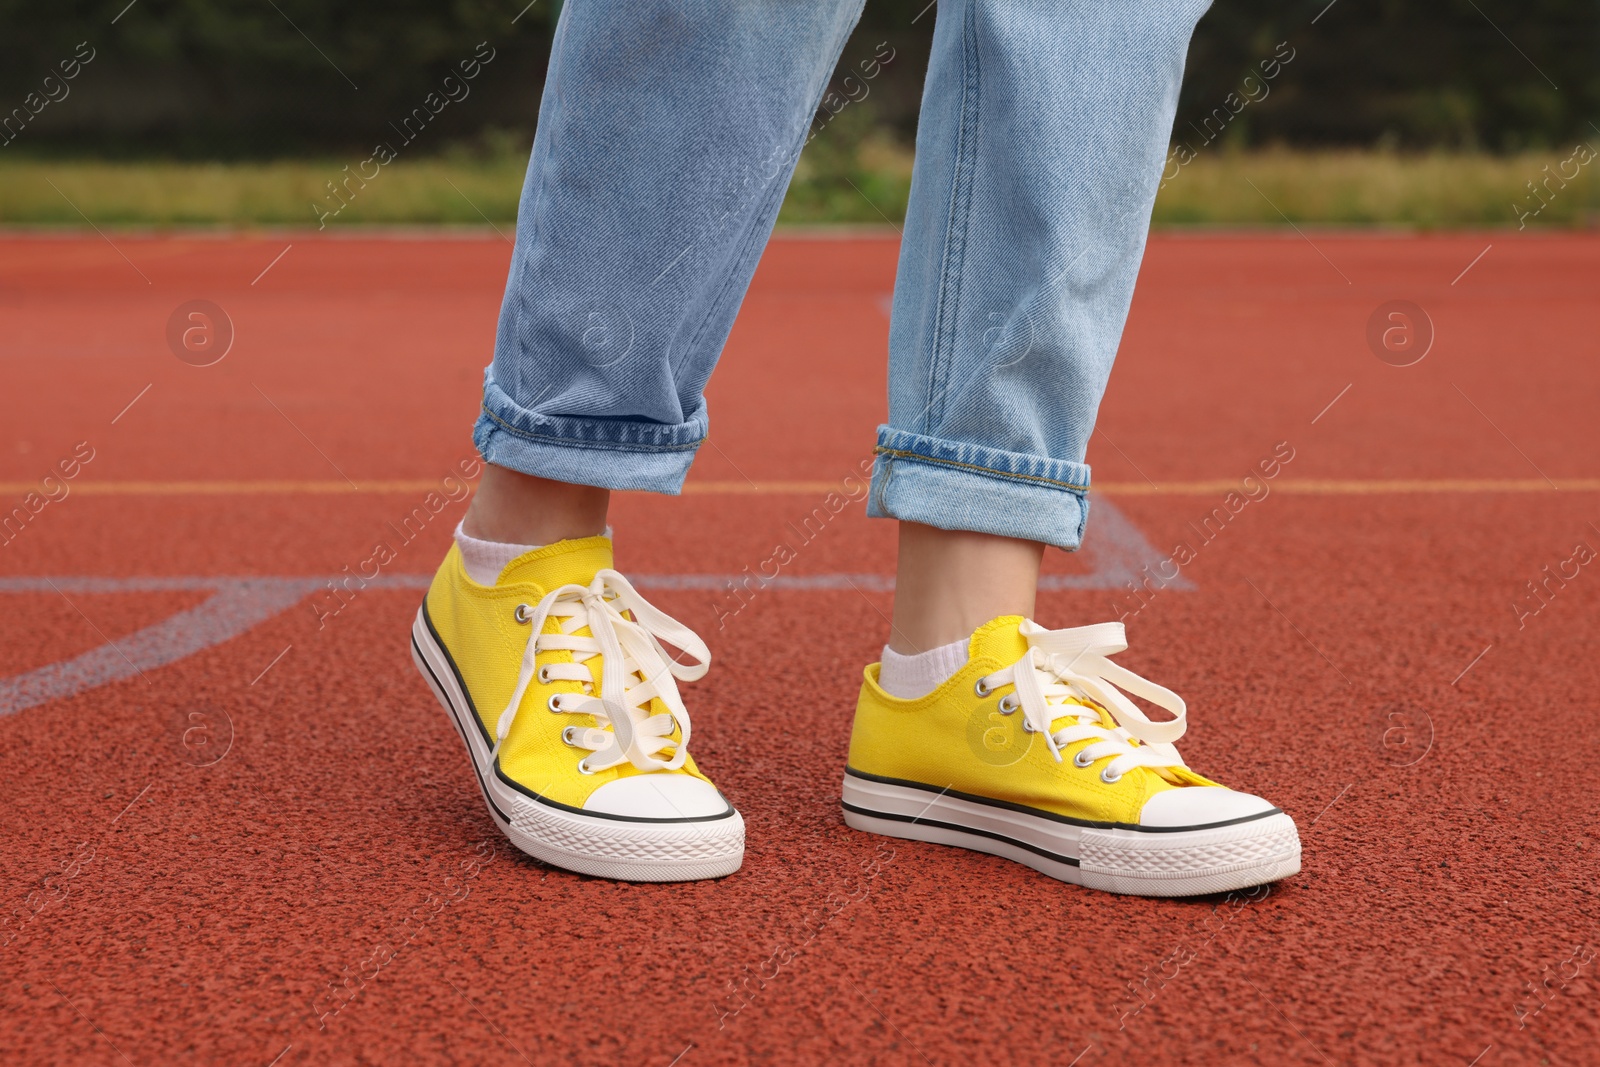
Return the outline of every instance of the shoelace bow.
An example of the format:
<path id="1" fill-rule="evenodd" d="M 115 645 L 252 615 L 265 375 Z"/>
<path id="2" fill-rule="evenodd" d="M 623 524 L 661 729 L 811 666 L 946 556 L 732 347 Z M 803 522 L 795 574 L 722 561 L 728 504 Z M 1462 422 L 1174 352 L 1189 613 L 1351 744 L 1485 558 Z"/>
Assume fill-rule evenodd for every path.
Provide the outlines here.
<path id="1" fill-rule="evenodd" d="M 584 684 L 586 692 L 555 694 L 548 703 L 551 711 L 592 715 L 598 725 L 589 728 L 567 727 L 563 740 L 592 752 L 579 765 L 587 773 L 629 762 L 642 771 L 677 770 L 687 760 L 691 724 L 674 680 L 693 681 L 705 675 L 710 663 L 709 649 L 693 631 L 647 602 L 619 572 L 602 568 L 587 585 L 567 584 L 551 589 L 532 609 L 519 604 L 516 617 L 531 626 L 516 685 L 497 725 L 493 758 L 510 732 L 527 689 L 536 675 L 541 682 L 572 681 Z M 557 650 L 572 652 L 573 662 L 536 665 L 538 653 Z M 681 663 L 666 653 L 663 640 L 693 657 L 694 662 Z M 602 656 L 598 695 L 589 661 Z M 649 706 L 658 697 L 668 710 L 666 714 L 650 714 Z M 562 618 L 558 632 L 544 633 L 549 618 Z M 678 741 L 671 740 L 674 724 L 682 731 Z M 670 758 L 660 759 L 659 752 L 673 746 Z M 575 633 L 587 626 L 592 637 Z"/>
<path id="2" fill-rule="evenodd" d="M 1127 649 L 1124 624 L 1117 622 L 1053 631 L 1027 620 L 1019 627 L 1030 646 L 1018 662 L 979 680 L 988 691 L 1013 683 L 1015 697 L 1002 698 L 1002 711 L 1022 710 L 1025 730 L 1042 734 L 1055 761 L 1062 762 L 1061 746 L 1088 739 L 1095 739 L 1073 758 L 1083 768 L 1102 758 L 1115 757 L 1102 772 L 1103 779 L 1112 783 L 1137 766 L 1158 769 L 1184 765 L 1173 744 L 1186 730 L 1186 704 L 1177 694 L 1109 660 L 1109 656 Z M 1172 720 L 1152 721 L 1123 691 L 1174 713 Z M 1117 724 L 1116 729 L 1106 729 L 1100 716 L 1103 708 Z M 1052 724 L 1067 716 L 1075 721 L 1061 729 L 1052 731 Z M 1070 703 L 1073 699 L 1090 701 L 1094 706 Z"/>

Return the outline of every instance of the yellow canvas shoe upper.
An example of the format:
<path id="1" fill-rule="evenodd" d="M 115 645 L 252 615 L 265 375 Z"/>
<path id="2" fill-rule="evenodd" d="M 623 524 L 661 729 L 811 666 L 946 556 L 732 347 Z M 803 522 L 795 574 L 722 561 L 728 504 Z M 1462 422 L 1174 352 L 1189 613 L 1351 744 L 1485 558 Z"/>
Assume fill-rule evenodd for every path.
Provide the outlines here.
<path id="1" fill-rule="evenodd" d="M 548 800 L 581 810 L 601 786 L 638 775 L 689 776 L 709 784 L 688 755 L 689 721 L 675 682 L 703 676 L 709 664 L 709 650 L 692 631 L 653 607 L 614 569 L 610 538 L 600 536 L 554 543 L 511 560 L 494 586 L 479 585 L 466 574 L 458 549 L 452 545 L 425 598 L 425 617 L 453 662 L 504 776 Z M 676 662 L 661 644 L 663 640 L 681 649 L 687 662 Z"/>
<path id="2" fill-rule="evenodd" d="M 889 696 L 878 684 L 878 663 L 866 667 L 849 749 L 849 771 L 1022 806 L 1078 820 L 1137 825 L 1151 797 L 1169 790 L 1216 784 L 1186 768 L 1172 744 L 1183 733 L 1185 708 L 1180 697 L 1109 661 L 1106 657 L 1127 647 L 1120 622 L 1053 632 L 1015 615 L 991 620 L 971 636 L 968 662 L 930 694 L 909 700 Z M 1173 711 L 1174 719 L 1151 721 L 1124 693 L 1143 698 Z"/>

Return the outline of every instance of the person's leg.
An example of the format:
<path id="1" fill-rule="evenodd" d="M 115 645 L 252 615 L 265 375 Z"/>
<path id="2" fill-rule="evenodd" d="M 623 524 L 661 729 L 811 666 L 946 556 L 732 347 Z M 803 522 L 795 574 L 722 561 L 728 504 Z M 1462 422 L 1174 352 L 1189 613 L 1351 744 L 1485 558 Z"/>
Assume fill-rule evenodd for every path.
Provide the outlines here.
<path id="1" fill-rule="evenodd" d="M 546 479 L 489 463 L 485 468 L 461 526 L 468 536 L 491 542 L 538 546 L 558 541 L 604 534 L 610 495 L 609 489 Z"/>
<path id="2" fill-rule="evenodd" d="M 1032 617 L 1044 544 L 1038 542 L 959 530 L 946 530 L 903 520 L 899 525 L 897 577 L 889 648 L 902 655 L 914 655 L 954 642 L 963 642 L 983 622 L 1004 614 Z"/>
<path id="3" fill-rule="evenodd" d="M 879 430 L 869 513 L 902 521 L 893 632 L 881 663 L 867 668 L 851 739 L 843 796 L 846 823 L 860 830 L 979 849 L 1022 862 L 1060 879 L 1127 894 L 1188 895 L 1254 886 L 1298 872 L 1301 851 L 1292 819 L 1260 798 L 1226 789 L 1188 770 L 1173 746 L 1186 722 L 1182 698 L 1108 660 L 1127 647 L 1120 622 L 1049 631 L 1030 620 L 1043 546 L 1076 549 L 1084 532 L 1089 482 L 1085 451 L 1127 313 L 1171 126 L 1187 43 L 1207 0 L 1114 4 L 1099 0 L 943 0 L 939 8 L 891 324 L 890 423 Z M 1168 709 L 1173 719 L 1152 722 L 1127 694 Z"/>
<path id="4" fill-rule="evenodd" d="M 584 873 L 636 880 L 677 880 L 728 875 L 743 862 L 743 820 L 688 756 L 691 723 L 676 683 L 701 677 L 710 654 L 698 636 L 651 605 L 614 569 L 605 515 L 611 489 L 676 493 L 709 426 L 702 393 L 772 226 L 799 151 L 862 0 L 571 0 L 559 22 L 519 215 L 508 285 L 473 440 L 488 465 L 478 491 L 413 624 L 413 659 L 462 734 L 492 816 L 515 845 L 541 860 Z"/>
<path id="5" fill-rule="evenodd" d="M 717 361 L 773 223 L 833 66 L 859 14 L 862 0 L 759 3 L 752 0 L 582 0 L 563 7 L 519 211 L 516 244 L 474 441 L 487 464 L 558 483 L 675 494 L 709 428 L 703 389 Z M 487 519 L 487 500 L 469 512 L 468 529 Z M 542 487 L 528 482 L 515 490 L 532 503 Z"/>
<path id="6" fill-rule="evenodd" d="M 1086 448 L 1125 320 L 1170 132 L 1188 39 L 1207 0 L 1178 0 L 1136 5 L 1046 0 L 948 0 L 940 5 L 918 136 L 916 165 L 893 305 L 889 423 L 879 431 L 870 513 L 903 520 L 892 648 L 903 653 L 913 632 L 923 647 L 955 641 L 997 614 L 1031 615 L 1041 545 L 1077 548 L 1088 510 Z"/>

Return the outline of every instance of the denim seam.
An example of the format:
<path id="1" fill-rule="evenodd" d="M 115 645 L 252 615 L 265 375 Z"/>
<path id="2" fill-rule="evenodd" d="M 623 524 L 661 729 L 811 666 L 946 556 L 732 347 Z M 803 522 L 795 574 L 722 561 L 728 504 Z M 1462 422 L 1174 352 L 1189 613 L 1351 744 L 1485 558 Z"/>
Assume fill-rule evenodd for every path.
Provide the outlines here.
<path id="1" fill-rule="evenodd" d="M 706 312 L 685 348 L 686 359 L 673 369 L 674 386 L 678 385 L 678 371 L 688 365 L 687 355 L 693 352 L 716 318 L 718 311 L 743 274 L 741 267 L 751 254 L 753 247 L 758 253 L 765 243 L 756 244 L 761 228 L 746 222 L 746 230 L 741 247 L 720 288 L 708 304 Z M 776 175 L 772 181 L 774 187 L 763 194 L 758 209 L 751 214 L 751 221 L 760 220 L 778 191 Z"/>
<path id="2" fill-rule="evenodd" d="M 542 156 L 530 159 L 530 170 L 537 165 L 538 171 L 529 212 L 527 241 L 523 241 L 521 232 L 517 232 L 513 245 L 513 256 L 510 272 L 514 278 L 526 265 L 527 259 L 539 233 L 549 199 L 544 193 L 549 173 L 548 161 L 555 144 L 560 141 L 559 124 L 552 121 Z M 567 34 L 568 20 L 559 19 L 553 37 L 547 74 L 552 85 L 559 84 L 561 70 L 562 42 Z M 520 341 L 523 336 L 524 312 L 528 301 L 520 289 L 514 302 L 511 338 Z M 522 230 L 519 224 L 515 229 Z"/>
<path id="3" fill-rule="evenodd" d="M 941 421 L 953 356 L 948 350 L 955 342 L 950 338 L 958 318 L 965 241 L 970 220 L 971 176 L 971 157 L 975 147 L 973 132 L 979 92 L 979 67 L 977 41 L 976 0 L 969 0 L 962 29 L 963 55 L 963 84 L 944 250 L 941 260 L 939 290 L 931 348 L 928 397 L 922 422 L 922 432 L 930 434 Z"/>
<path id="4" fill-rule="evenodd" d="M 710 328 L 719 309 L 738 278 L 743 274 L 742 265 L 753 252 L 758 255 L 765 246 L 766 239 L 758 240 L 763 228 L 746 223 L 747 231 L 741 248 L 735 259 L 735 270 L 730 271 L 722 287 L 710 303 L 704 317 L 686 347 L 686 352 L 693 352 L 702 337 Z M 808 114 L 814 117 L 829 84 L 833 69 L 855 25 L 853 21 L 842 38 L 836 42 L 834 65 L 828 68 L 813 96 L 813 102 Z M 771 189 L 764 194 L 758 211 L 752 214 L 751 221 L 762 219 L 774 199 L 781 199 L 781 194 L 786 193 L 789 181 L 779 183 L 775 174 Z M 804 147 L 803 137 L 810 124 L 803 123 L 793 140 L 800 140 L 798 145 L 791 144 L 792 158 L 796 163 Z M 677 368 L 674 368 L 674 384 L 677 385 Z M 785 157 L 785 165 L 789 164 L 790 157 Z M 858 6 L 857 21 L 861 11 Z M 770 227 L 766 232 L 770 238 Z M 793 168 L 790 164 L 791 178 Z"/>
<path id="5" fill-rule="evenodd" d="M 506 422 L 485 405 L 481 405 L 481 412 L 506 432 L 523 439 L 538 442 L 548 442 L 567 447 L 611 451 L 659 452 L 664 453 L 697 450 L 706 438 L 675 445 L 655 445 L 614 442 L 592 442 L 536 433 L 518 428 Z"/>
<path id="6" fill-rule="evenodd" d="M 875 446 L 874 453 L 889 457 L 944 465 L 1007 479 L 1041 483 L 1082 493 L 1090 492 L 1089 486 L 1038 476 L 1000 470 L 976 464 L 930 456 L 913 451 L 892 449 L 882 446 Z"/>

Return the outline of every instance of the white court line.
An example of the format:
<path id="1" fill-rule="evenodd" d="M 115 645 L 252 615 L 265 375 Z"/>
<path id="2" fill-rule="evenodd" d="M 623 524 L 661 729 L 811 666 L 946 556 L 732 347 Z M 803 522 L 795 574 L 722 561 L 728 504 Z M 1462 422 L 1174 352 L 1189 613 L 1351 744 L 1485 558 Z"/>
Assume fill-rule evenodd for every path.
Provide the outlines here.
<path id="1" fill-rule="evenodd" d="M 0 595 L 51 593 L 92 595 L 124 593 L 209 592 L 207 600 L 79 655 L 0 680 L 0 718 L 163 666 L 232 640 L 317 593 L 358 581 L 357 590 L 426 591 L 433 576 L 421 573 L 391 573 L 366 580 L 348 575 L 304 576 L 0 576 Z M 1122 590 L 1141 581 L 1143 568 L 1160 560 L 1160 555 L 1120 511 L 1103 499 L 1094 505 L 1095 521 L 1080 556 L 1087 567 L 1085 573 L 1048 575 L 1041 579 L 1041 590 Z M 635 585 L 647 589 L 708 591 L 722 595 L 771 590 L 794 592 L 859 590 L 885 593 L 894 589 L 893 575 L 866 573 L 779 574 L 769 579 L 747 568 L 742 573 L 638 574 L 630 576 Z M 1193 590 L 1193 583 L 1181 575 L 1161 587 L 1176 590 Z"/>

